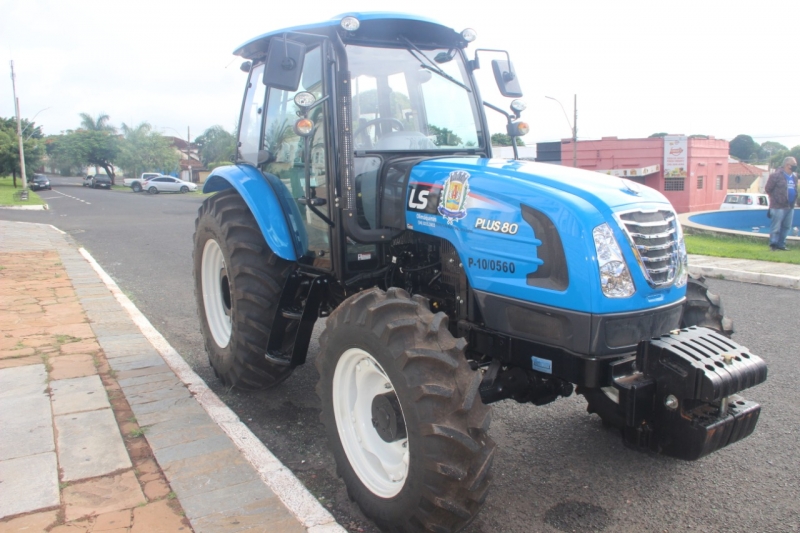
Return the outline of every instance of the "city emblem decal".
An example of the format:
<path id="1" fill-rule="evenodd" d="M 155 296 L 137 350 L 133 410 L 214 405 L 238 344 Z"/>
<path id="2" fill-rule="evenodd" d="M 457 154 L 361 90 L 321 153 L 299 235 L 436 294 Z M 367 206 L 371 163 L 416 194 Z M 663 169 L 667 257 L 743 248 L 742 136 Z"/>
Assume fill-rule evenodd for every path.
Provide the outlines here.
<path id="1" fill-rule="evenodd" d="M 449 225 L 452 225 L 454 221 L 462 219 L 466 216 L 467 212 L 466 206 L 469 189 L 468 181 L 470 174 L 464 171 L 452 171 L 445 181 L 443 187 L 438 208 L 439 214 L 446 218 Z"/>

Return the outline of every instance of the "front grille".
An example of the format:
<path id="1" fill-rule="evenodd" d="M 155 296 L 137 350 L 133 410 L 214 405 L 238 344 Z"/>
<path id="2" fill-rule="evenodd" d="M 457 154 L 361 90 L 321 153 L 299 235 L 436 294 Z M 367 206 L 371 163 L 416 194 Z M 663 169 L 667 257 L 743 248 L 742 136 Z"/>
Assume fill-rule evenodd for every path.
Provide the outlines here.
<path id="1" fill-rule="evenodd" d="M 670 210 L 659 210 L 651 211 L 636 210 L 616 214 L 628 238 L 644 275 L 650 285 L 655 288 L 670 286 L 674 281 L 679 268 L 679 251 L 678 238 L 680 233 L 676 214 Z"/>

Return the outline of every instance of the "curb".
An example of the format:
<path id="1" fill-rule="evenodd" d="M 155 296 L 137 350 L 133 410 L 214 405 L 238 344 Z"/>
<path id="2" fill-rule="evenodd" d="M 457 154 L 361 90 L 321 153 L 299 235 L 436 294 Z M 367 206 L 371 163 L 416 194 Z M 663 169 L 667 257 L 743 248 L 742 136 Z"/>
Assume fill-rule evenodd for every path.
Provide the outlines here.
<path id="1" fill-rule="evenodd" d="M 28 206 L 20 206 L 0 205 L 0 209 L 15 210 L 47 210 L 48 208 L 47 204 L 42 205 Z"/>
<path id="2" fill-rule="evenodd" d="M 800 290 L 800 278 L 775 274 L 742 271 L 722 268 L 718 267 L 700 266 L 695 266 L 689 265 L 689 273 L 693 275 L 701 275 L 710 278 L 765 285 L 796 290 Z"/>
<path id="3" fill-rule="evenodd" d="M 82 247 L 77 250 L 85 258 L 121 306 L 126 311 L 145 337 L 213 420 L 229 437 L 245 458 L 256 470 L 262 480 L 283 503 L 292 515 L 311 533 L 345 533 L 345 531 L 290 470 L 282 464 L 233 412 L 219 398 L 191 368 L 180 355 L 156 329 L 87 251 Z"/>

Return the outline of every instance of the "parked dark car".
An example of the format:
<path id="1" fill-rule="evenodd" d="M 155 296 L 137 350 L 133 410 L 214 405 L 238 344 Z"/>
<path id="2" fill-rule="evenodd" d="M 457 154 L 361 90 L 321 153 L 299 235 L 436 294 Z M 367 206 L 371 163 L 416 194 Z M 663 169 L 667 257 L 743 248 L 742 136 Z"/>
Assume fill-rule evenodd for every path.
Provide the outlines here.
<path id="1" fill-rule="evenodd" d="M 39 190 L 45 189 L 50 190 L 52 189 L 51 184 L 49 180 L 46 176 L 39 174 L 34 174 L 33 178 L 29 182 L 29 188 L 34 191 Z"/>
<path id="2" fill-rule="evenodd" d="M 93 188 L 104 188 L 110 190 L 112 184 L 111 180 L 108 176 L 104 175 L 90 175 L 85 178 L 83 182 L 83 186 L 87 186 Z"/>

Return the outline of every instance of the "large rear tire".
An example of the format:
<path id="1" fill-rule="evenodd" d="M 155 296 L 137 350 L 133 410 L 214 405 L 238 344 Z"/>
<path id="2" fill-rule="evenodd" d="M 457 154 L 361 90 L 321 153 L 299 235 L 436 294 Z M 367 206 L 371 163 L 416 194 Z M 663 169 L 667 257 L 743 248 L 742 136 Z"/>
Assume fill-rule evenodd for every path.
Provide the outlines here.
<path id="1" fill-rule="evenodd" d="M 286 379 L 292 373 L 292 367 L 271 363 L 264 357 L 275 313 L 284 283 L 294 264 L 280 258 L 269 248 L 252 214 L 244 201 L 235 190 L 230 189 L 207 198 L 199 209 L 194 238 L 194 260 L 195 293 L 201 325 L 210 362 L 216 374 L 226 386 L 249 390 L 255 390 L 275 385 Z"/>
<path id="2" fill-rule="evenodd" d="M 425 298 L 394 288 L 386 292 L 374 288 L 353 296 L 341 304 L 327 320 L 325 331 L 320 339 L 321 351 L 315 362 L 321 376 L 317 389 L 322 405 L 321 415 L 336 462 L 349 494 L 365 514 L 384 530 L 395 532 L 426 531 L 449 532 L 460 530 L 472 520 L 485 500 L 490 484 L 490 470 L 496 445 L 487 434 L 492 411 L 482 403 L 479 393 L 481 374 L 471 370 L 464 355 L 465 340 L 453 338 L 448 329 L 448 317 L 443 313 L 432 314 Z"/>
<path id="3" fill-rule="evenodd" d="M 733 321 L 724 315 L 720 297 L 710 291 L 703 276 L 698 277 L 690 276 L 687 283 L 687 292 L 681 324 L 681 328 L 696 326 L 706 327 L 712 329 L 725 336 L 730 338 L 735 331 Z"/>

